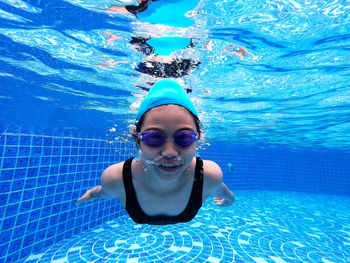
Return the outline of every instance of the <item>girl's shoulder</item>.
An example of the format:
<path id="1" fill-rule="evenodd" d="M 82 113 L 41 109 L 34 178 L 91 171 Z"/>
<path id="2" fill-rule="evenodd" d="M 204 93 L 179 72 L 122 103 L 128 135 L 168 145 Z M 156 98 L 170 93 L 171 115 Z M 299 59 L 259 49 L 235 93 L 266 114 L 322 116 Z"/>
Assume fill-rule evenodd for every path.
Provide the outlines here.
<path id="1" fill-rule="evenodd" d="M 223 174 L 221 169 L 219 165 L 216 163 L 210 160 L 203 160 L 203 164 L 204 182 L 204 192 L 208 195 L 214 191 L 221 185 L 223 178 Z"/>
<path id="2" fill-rule="evenodd" d="M 101 185 L 111 191 L 120 193 L 120 191 L 124 189 L 123 182 L 123 168 L 124 162 L 122 162 L 111 165 L 105 169 L 101 177 Z"/>
<path id="3" fill-rule="evenodd" d="M 204 176 L 207 177 L 217 178 L 221 180 L 222 180 L 222 174 L 223 174 L 221 169 L 219 165 L 213 161 L 209 160 L 203 160 L 203 168 Z"/>
<path id="4" fill-rule="evenodd" d="M 112 194 L 118 198 L 122 205 L 125 205 L 125 192 L 123 180 L 123 167 L 125 162 L 122 162 L 111 165 L 105 169 L 101 177 L 101 184 L 106 191 Z"/>

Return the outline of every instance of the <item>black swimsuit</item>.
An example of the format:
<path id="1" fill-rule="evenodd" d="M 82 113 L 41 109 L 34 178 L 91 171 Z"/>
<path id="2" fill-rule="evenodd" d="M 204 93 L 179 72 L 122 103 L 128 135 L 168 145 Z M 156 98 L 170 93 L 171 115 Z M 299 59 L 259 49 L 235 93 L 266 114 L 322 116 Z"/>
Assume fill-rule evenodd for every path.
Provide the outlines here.
<path id="1" fill-rule="evenodd" d="M 125 208 L 127 212 L 133 221 L 140 224 L 162 225 L 169 224 L 174 224 L 182 222 L 187 222 L 192 220 L 196 215 L 202 204 L 203 176 L 203 162 L 198 156 L 196 160 L 195 174 L 193 183 L 192 190 L 188 203 L 184 211 L 179 214 L 180 215 L 172 216 L 162 215 L 150 216 L 144 213 L 139 204 L 134 187 L 132 182 L 131 165 L 133 158 L 128 159 L 123 166 L 123 181 L 125 190 L 126 200 Z"/>
<path id="2" fill-rule="evenodd" d="M 135 69 L 138 72 L 161 78 L 178 78 L 189 74 L 193 70 L 197 68 L 200 64 L 200 62 L 192 59 L 182 58 L 184 59 L 175 59 L 168 63 L 163 63 L 159 62 L 151 61 L 140 62 Z"/>
<path id="3" fill-rule="evenodd" d="M 134 5 L 128 5 L 124 7 L 127 9 L 128 13 L 129 12 L 135 15 L 137 15 L 137 14 L 146 10 L 149 4 L 149 2 L 154 2 L 158 0 L 147 0 L 149 1 L 141 2 L 138 6 Z"/>

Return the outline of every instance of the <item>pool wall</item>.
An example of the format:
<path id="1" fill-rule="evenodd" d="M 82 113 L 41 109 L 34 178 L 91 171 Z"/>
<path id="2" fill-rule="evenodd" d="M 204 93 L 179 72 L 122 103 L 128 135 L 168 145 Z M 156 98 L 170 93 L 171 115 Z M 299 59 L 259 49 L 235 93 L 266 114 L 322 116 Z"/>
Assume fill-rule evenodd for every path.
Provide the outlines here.
<path id="1" fill-rule="evenodd" d="M 104 140 L 80 139 L 64 137 L 38 136 L 19 134 L 2 134 L 0 138 L 1 165 L 0 194 L 0 210 L 1 220 L 0 225 L 1 229 L 0 236 L 0 262 L 14 262 L 18 259 L 29 255 L 82 231 L 93 227 L 118 216 L 123 212 L 117 200 L 108 200 L 75 206 L 75 202 L 86 190 L 98 184 L 102 171 L 109 165 L 125 158 L 125 150 L 126 144 L 120 143 L 108 143 Z"/>
<path id="2" fill-rule="evenodd" d="M 350 196 L 350 151 L 342 150 L 321 149 L 317 150 L 308 148 L 302 149 L 293 149 L 280 147 L 274 148 L 270 148 L 263 145 L 261 147 L 255 146 L 232 145 L 223 142 L 221 143 L 212 143 L 210 147 L 208 155 L 203 157 L 213 160 L 218 163 L 222 168 L 224 175 L 224 180 L 232 189 L 243 190 L 247 189 L 264 190 L 292 191 L 314 193 L 341 195 L 345 195 Z M 231 172 L 228 167 L 229 163 L 231 163 Z"/>
<path id="3" fill-rule="evenodd" d="M 5 133 L 0 136 L 1 167 L 0 188 L 0 228 L 0 262 L 12 262 L 38 252 L 55 243 L 126 213 L 117 200 L 99 200 L 75 206 L 75 202 L 87 189 L 99 184 L 101 173 L 108 165 L 124 160 L 134 154 L 134 145 L 125 141 L 109 143 L 104 140 Z M 350 168 L 349 155 L 340 151 L 328 152 L 293 151 L 287 150 L 236 146 L 218 142 L 199 152 L 202 158 L 214 160 L 222 167 L 224 174 L 224 181 L 233 191 L 237 189 L 276 190 L 293 191 L 345 195 L 350 195 L 350 183 L 349 174 Z M 230 169 L 228 163 L 232 164 Z"/>

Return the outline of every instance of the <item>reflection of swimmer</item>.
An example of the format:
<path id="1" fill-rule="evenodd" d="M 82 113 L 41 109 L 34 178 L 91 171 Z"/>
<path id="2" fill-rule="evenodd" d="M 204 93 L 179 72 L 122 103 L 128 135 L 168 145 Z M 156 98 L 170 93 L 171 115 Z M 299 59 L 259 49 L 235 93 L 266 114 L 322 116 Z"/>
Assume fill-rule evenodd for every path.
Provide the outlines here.
<path id="1" fill-rule="evenodd" d="M 235 55 L 241 59 L 245 57 L 246 55 L 250 54 L 246 49 L 240 46 L 232 44 L 232 43 L 227 44 L 231 47 L 234 46 L 235 46 L 239 49 L 238 50 L 234 50 L 230 51 L 226 46 L 222 51 L 222 54 L 226 52 L 231 55 Z"/>
<path id="2" fill-rule="evenodd" d="M 195 61 L 191 59 L 183 59 L 179 58 L 179 59 L 176 58 L 171 60 L 171 61 L 167 63 L 163 63 L 152 61 L 148 61 L 139 63 L 135 69 L 136 71 L 150 75 L 155 77 L 164 78 L 178 78 L 189 74 L 193 70 L 198 67 L 200 63 L 199 61 Z"/>
<path id="3" fill-rule="evenodd" d="M 211 40 L 207 40 L 203 46 L 203 48 L 209 51 L 212 51 L 213 49 L 213 41 Z"/>
<path id="4" fill-rule="evenodd" d="M 128 42 L 130 42 L 135 50 L 145 55 L 146 56 L 148 56 L 155 53 L 155 49 L 146 41 L 152 40 L 151 39 L 149 36 L 148 38 L 139 36 L 132 36 L 132 39 Z M 189 41 L 186 46 L 182 46 L 181 49 L 189 48 L 193 48 L 195 45 L 192 39 L 189 39 Z"/>
<path id="5" fill-rule="evenodd" d="M 126 64 L 129 62 L 125 61 L 115 61 L 112 59 L 108 59 L 110 60 L 105 60 L 100 62 L 95 65 L 96 67 L 107 70 L 111 70 L 111 68 L 115 68 L 116 65 L 121 64 Z"/>
<path id="6" fill-rule="evenodd" d="M 104 35 L 104 34 L 107 35 L 108 39 L 107 38 L 107 43 L 105 44 L 109 45 L 112 43 L 110 42 L 114 40 L 118 40 L 122 39 L 122 37 L 112 33 L 105 31 L 101 31 L 101 34 Z"/>
<path id="7" fill-rule="evenodd" d="M 136 1 L 140 4 L 138 5 L 113 5 L 109 7 L 109 8 L 105 10 L 100 10 L 103 11 L 110 14 L 133 14 L 135 15 L 141 12 L 145 11 L 151 2 L 158 1 L 156 0 L 138 0 Z"/>
<path id="8" fill-rule="evenodd" d="M 147 56 L 147 59 L 143 62 L 137 64 L 136 71 L 150 75 L 155 77 L 164 78 L 178 78 L 188 74 L 195 69 L 200 65 L 200 61 L 195 60 L 186 58 L 174 58 L 170 56 L 159 56 L 154 53 L 154 48 L 146 42 L 150 38 L 138 37 L 132 37 L 130 42 L 135 50 Z M 189 48 L 194 46 L 192 39 L 187 47 Z"/>
<path id="9" fill-rule="evenodd" d="M 141 37 L 136 36 L 132 36 L 132 38 L 129 42 L 135 50 L 141 53 L 146 56 L 148 56 L 154 53 L 154 48 L 147 43 L 146 41 L 150 39 L 150 38 Z"/>
<path id="10" fill-rule="evenodd" d="M 135 87 L 148 92 L 150 89 L 151 88 L 139 85 L 135 85 Z M 188 87 L 184 87 L 185 91 L 189 94 L 190 93 L 192 93 L 192 89 Z M 144 83 L 150 86 L 154 85 L 156 83 L 154 82 L 148 82 Z"/>
<path id="11" fill-rule="evenodd" d="M 131 218 L 137 223 L 158 225 L 173 224 L 190 221 L 194 218 L 204 202 L 209 196 L 213 196 L 213 200 L 217 206 L 230 206 L 235 201 L 232 193 L 222 181 L 222 172 L 219 166 L 214 162 L 195 157 L 195 149 L 201 134 L 200 125 L 197 111 L 181 85 L 175 81 L 167 79 L 156 83 L 142 102 L 138 111 L 136 128 L 132 133 L 133 137 L 140 152 L 140 158 L 131 158 L 124 162 L 111 165 L 103 172 L 100 185 L 86 191 L 84 195 L 78 199 L 77 204 L 99 198 L 118 198 Z"/>

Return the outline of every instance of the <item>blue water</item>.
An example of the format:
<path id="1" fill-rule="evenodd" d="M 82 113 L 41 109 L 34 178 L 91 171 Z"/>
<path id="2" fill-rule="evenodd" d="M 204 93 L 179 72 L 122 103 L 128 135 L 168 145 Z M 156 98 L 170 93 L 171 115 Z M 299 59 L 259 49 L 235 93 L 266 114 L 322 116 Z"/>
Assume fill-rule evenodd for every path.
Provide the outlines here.
<path id="1" fill-rule="evenodd" d="M 232 1 L 193 1 L 185 6 L 170 0 L 168 6 L 158 1 L 141 16 L 110 14 L 103 12 L 112 6 L 137 1 L 87 0 L 0 0 L 0 262 L 252 262 L 350 262 L 350 256 L 350 154 L 350 91 L 349 82 L 350 11 L 346 1 Z M 188 89 L 203 123 L 204 135 L 198 150 L 202 158 L 217 161 L 224 173 L 224 181 L 236 196 L 236 203 L 228 209 L 215 208 L 210 199 L 191 223 L 160 227 L 135 225 L 127 216 L 117 200 L 97 201 L 76 207 L 74 203 L 85 190 L 98 184 L 101 173 L 110 164 L 126 160 L 136 152 L 128 132 L 134 121 L 139 103 L 153 82 L 161 77 L 174 77 Z M 162 40 L 179 40 L 162 50 Z M 162 25 L 152 24 L 162 12 L 168 14 L 162 18 Z M 172 52 L 172 56 L 159 57 L 156 52 Z M 137 43 L 136 38 L 141 38 L 154 46 Z"/>
<path id="2" fill-rule="evenodd" d="M 178 59 L 189 58 L 200 61 L 200 65 L 181 77 L 185 84 L 191 86 L 194 100 L 205 128 L 206 139 L 248 144 L 264 143 L 289 146 L 294 148 L 307 147 L 349 149 L 349 109 L 349 11 L 344 1 L 313 1 L 304 3 L 300 1 L 201 1 L 195 9 L 187 14 L 193 21 L 193 26 L 180 28 L 154 25 L 143 22 L 130 15 L 108 15 L 95 9 L 106 10 L 114 1 L 17 1 L 3 0 L 0 4 L 0 34 L 1 50 L 0 55 L 1 101 L 1 126 L 8 131 L 53 135 L 60 133 L 102 138 L 116 124 L 126 126 L 135 118 L 135 104 L 146 93 L 141 87 L 147 87 L 155 79 L 150 75 L 136 71 L 138 62 L 150 60 L 147 56 L 137 51 L 130 41 L 132 36 L 145 37 L 183 37 L 192 39 L 193 47 L 175 51 L 173 55 Z M 227 47 L 230 51 L 239 50 L 238 45 L 250 53 L 242 57 L 222 51 Z M 105 32 L 112 33 L 119 38 L 109 38 Z M 45 110 L 46 115 L 39 114 Z"/>

